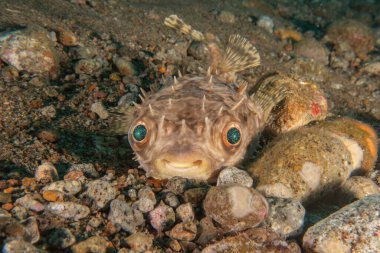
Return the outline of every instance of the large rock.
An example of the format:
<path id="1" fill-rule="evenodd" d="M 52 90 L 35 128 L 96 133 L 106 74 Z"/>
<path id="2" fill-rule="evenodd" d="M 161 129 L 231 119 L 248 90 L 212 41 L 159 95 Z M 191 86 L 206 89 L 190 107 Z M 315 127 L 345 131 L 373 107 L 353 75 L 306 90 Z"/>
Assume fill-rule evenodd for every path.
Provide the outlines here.
<path id="1" fill-rule="evenodd" d="M 59 61 L 55 51 L 54 46 L 49 36 L 49 32 L 43 28 L 38 26 L 30 26 L 28 28 L 0 34 L 0 59 L 21 71 L 26 71 L 33 74 L 49 74 L 54 80 L 58 75 L 59 65 Z"/>
<path id="2" fill-rule="evenodd" d="M 377 252 L 380 248 L 380 218 L 379 214 L 380 208 L 380 194 L 376 194 L 364 198 L 344 207 L 308 229 L 303 238 L 303 247 L 307 252 L 320 253 L 331 253 L 329 252 L 340 253 L 353 252 L 358 253 Z"/>

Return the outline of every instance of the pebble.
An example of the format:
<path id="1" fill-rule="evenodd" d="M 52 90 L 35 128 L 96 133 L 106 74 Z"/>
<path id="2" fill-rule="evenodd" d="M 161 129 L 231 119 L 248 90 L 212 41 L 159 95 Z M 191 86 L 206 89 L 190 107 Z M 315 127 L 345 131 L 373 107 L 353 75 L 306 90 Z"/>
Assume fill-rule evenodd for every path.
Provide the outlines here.
<path id="1" fill-rule="evenodd" d="M 60 43 L 65 46 L 70 46 L 68 47 L 76 46 L 78 45 L 78 41 L 77 38 L 73 32 L 69 30 L 61 28 L 58 28 L 58 39 L 59 43 Z"/>
<path id="2" fill-rule="evenodd" d="M 65 228 L 56 228 L 49 232 L 48 243 L 52 246 L 59 249 L 64 249 L 71 246 L 72 245 L 76 242 L 76 238 L 75 237 L 69 229 Z"/>
<path id="3" fill-rule="evenodd" d="M 41 130 L 37 135 L 37 137 L 43 141 L 50 142 L 48 143 L 53 143 L 57 142 L 59 138 L 57 134 L 53 131 L 49 130 Z"/>
<path id="4" fill-rule="evenodd" d="M 368 52 L 374 48 L 375 43 L 375 39 L 372 32 L 371 28 L 364 24 L 358 21 L 352 19 L 348 19 L 344 18 L 334 22 L 327 28 L 326 35 L 324 39 L 325 40 L 333 43 L 338 54 L 341 55 L 348 51 L 353 50 L 360 59 L 366 58 Z"/>
<path id="5" fill-rule="evenodd" d="M 87 239 L 72 246 L 71 249 L 72 253 L 105 253 L 107 249 L 108 241 L 104 238 L 100 236 L 94 236 Z"/>
<path id="6" fill-rule="evenodd" d="M 21 225 L 18 221 L 11 217 L 6 217 L 2 216 L 4 217 L 0 217 L 0 237 L 3 238 L 16 239 L 20 240 L 25 238 L 28 236 L 27 231 L 24 226 Z"/>
<path id="7" fill-rule="evenodd" d="M 380 187 L 376 185 L 374 181 L 373 181 L 369 178 L 361 176 L 353 176 L 349 178 L 348 178 L 346 182 L 341 186 L 339 195 L 339 202 L 343 205 L 350 203 L 356 200 L 358 200 L 370 195 L 375 194 L 380 192 Z"/>
<path id="8" fill-rule="evenodd" d="M 40 212 L 44 210 L 45 208 L 45 206 L 38 201 L 34 199 L 32 195 L 30 194 L 28 194 L 20 198 L 18 198 L 15 202 L 15 204 L 20 205 L 32 211 L 36 212 Z"/>
<path id="9" fill-rule="evenodd" d="M 46 95 L 51 98 L 54 98 L 58 96 L 59 94 L 57 90 L 56 91 L 56 87 L 50 86 L 46 86 L 48 87 L 44 87 L 43 90 Z"/>
<path id="10" fill-rule="evenodd" d="M 99 72 L 102 66 L 102 63 L 95 59 L 82 59 L 78 61 L 75 66 L 75 73 L 78 74 L 82 74 L 93 75 L 97 74 L 98 70 Z"/>
<path id="11" fill-rule="evenodd" d="M 178 198 L 175 194 L 171 192 L 167 192 L 166 194 L 165 192 L 164 200 L 165 204 L 169 205 L 170 207 L 177 208 L 175 207 L 179 206 L 180 202 Z"/>
<path id="12" fill-rule="evenodd" d="M 187 50 L 187 54 L 193 57 L 198 60 L 202 60 L 206 59 L 209 55 L 209 50 L 207 46 L 204 42 L 196 41 L 192 41 Z"/>
<path id="13" fill-rule="evenodd" d="M 71 202 L 49 202 L 46 207 L 46 211 L 52 214 L 65 219 L 71 219 L 76 221 L 82 219 L 86 217 L 90 214 L 90 209 L 86 206 L 77 203 Z"/>
<path id="14" fill-rule="evenodd" d="M 233 167 L 230 167 L 223 169 L 218 176 L 217 182 L 217 186 L 231 184 L 236 184 L 247 187 L 252 187 L 253 183 L 253 179 L 252 178 L 246 171 L 238 169 L 239 168 Z"/>
<path id="15" fill-rule="evenodd" d="M 37 220 L 35 216 L 32 216 L 22 221 L 21 222 L 21 223 L 24 227 L 26 231 L 24 238 L 27 242 L 34 243 L 38 242 L 40 239 L 40 234 Z"/>
<path id="16" fill-rule="evenodd" d="M 189 180 L 185 178 L 175 176 L 169 179 L 166 185 L 167 189 L 177 195 L 179 195 L 183 193 L 189 186 Z"/>
<path id="17" fill-rule="evenodd" d="M 28 209 L 24 208 L 26 207 L 20 206 L 15 206 L 11 211 L 13 217 L 14 217 L 19 220 L 22 220 L 27 218 L 28 216 Z"/>
<path id="18" fill-rule="evenodd" d="M 41 87 L 45 86 L 48 82 L 48 81 L 38 76 L 34 77 L 28 82 L 32 85 L 36 87 Z"/>
<path id="19" fill-rule="evenodd" d="M 58 75 L 59 65 L 59 60 L 55 51 L 53 43 L 50 39 L 48 31 L 41 27 L 37 26 L 29 26 L 28 28 L 0 34 L 0 59 L 16 68 L 20 71 L 24 71 L 35 74 L 49 74 L 51 78 L 55 79 Z"/>
<path id="20" fill-rule="evenodd" d="M 299 201 L 291 199 L 275 198 L 267 198 L 270 208 L 268 217 L 266 221 L 269 227 L 275 231 L 278 234 L 286 238 L 294 237 L 300 234 L 303 230 L 304 220 L 306 212 L 305 209 Z"/>
<path id="21" fill-rule="evenodd" d="M 179 240 L 184 241 L 190 241 L 194 240 L 197 234 L 197 227 L 195 222 L 190 222 L 184 223 L 186 222 L 183 222 L 176 224 L 170 231 L 166 232 L 166 236 L 167 234 L 170 238 Z"/>
<path id="22" fill-rule="evenodd" d="M 1 208 L 0 209 L 0 218 L 3 217 L 12 217 L 12 215 L 7 211 Z"/>
<path id="23" fill-rule="evenodd" d="M 82 189 L 82 185 L 80 181 L 76 181 L 72 180 L 71 181 L 61 180 L 62 181 L 58 181 L 51 183 L 43 188 L 42 190 L 43 192 L 48 191 L 58 191 L 63 193 L 67 195 L 75 195 L 81 191 Z"/>
<path id="24" fill-rule="evenodd" d="M 376 75 L 380 75 L 380 62 L 371 62 L 373 63 L 368 63 L 364 65 L 361 69 L 361 71 L 365 72 L 369 74 Z"/>
<path id="25" fill-rule="evenodd" d="M 297 55 L 313 59 L 318 62 L 326 66 L 329 62 L 329 51 L 321 42 L 311 37 L 309 38 L 305 38 L 297 43 L 296 43 L 294 47 L 294 51 Z"/>
<path id="26" fill-rule="evenodd" d="M 86 191 L 82 194 L 82 197 L 86 197 L 92 201 L 95 208 L 100 209 L 106 207 L 111 200 L 115 199 L 118 193 L 116 186 L 112 183 L 104 180 L 99 179 L 89 182 L 87 185 Z"/>
<path id="27" fill-rule="evenodd" d="M 229 23 L 231 24 L 236 22 L 236 18 L 234 14 L 228 11 L 222 10 L 224 11 L 221 11 L 218 15 L 218 20 L 223 23 Z"/>
<path id="28" fill-rule="evenodd" d="M 49 105 L 49 106 L 44 107 L 40 109 L 42 115 L 48 118 L 55 118 L 57 113 L 55 107 L 53 105 Z"/>
<path id="29" fill-rule="evenodd" d="M 87 163 L 88 164 L 85 163 L 81 164 L 74 164 L 70 167 L 69 171 L 79 171 L 83 172 L 86 177 L 98 178 L 100 176 L 98 171 L 95 168 L 93 164 Z"/>
<path id="30" fill-rule="evenodd" d="M 205 197 L 208 190 L 209 189 L 198 187 L 200 188 L 193 188 L 188 190 L 184 192 L 184 198 L 185 202 L 189 202 L 195 205 L 201 203 L 204 198 Z"/>
<path id="31" fill-rule="evenodd" d="M 136 232 L 138 233 L 135 233 L 126 238 L 126 241 L 128 245 L 131 249 L 136 251 L 139 252 L 145 252 L 151 249 L 151 248 L 153 244 L 153 238 L 152 236 L 145 233 L 140 232 Z"/>
<path id="32" fill-rule="evenodd" d="M 115 57 L 114 59 L 114 63 L 121 74 L 125 76 L 131 77 L 135 75 L 136 73 L 136 71 L 134 66 L 130 59 L 127 57 Z"/>
<path id="33" fill-rule="evenodd" d="M 43 198 L 47 201 L 52 202 L 63 201 L 64 199 L 64 193 L 60 191 L 54 190 L 48 190 L 43 192 Z"/>
<path id="34" fill-rule="evenodd" d="M 178 219 L 186 223 L 186 222 L 190 222 L 194 220 L 195 215 L 194 210 L 191 204 L 192 203 L 184 203 L 177 207 L 176 211 L 176 215 Z"/>
<path id="35" fill-rule="evenodd" d="M 122 200 L 116 199 L 110 203 L 110 210 L 108 215 L 108 219 L 111 221 L 114 226 L 121 228 L 126 231 L 130 233 L 135 233 L 136 229 L 136 227 L 142 225 L 145 221 L 142 213 L 138 210 L 131 207 L 130 204 Z"/>
<path id="36" fill-rule="evenodd" d="M 109 113 L 106 109 L 102 103 L 103 102 L 96 102 L 91 105 L 91 111 L 95 113 L 99 116 L 99 118 L 103 119 L 107 119 L 109 117 Z"/>
<path id="37" fill-rule="evenodd" d="M 58 173 L 56 169 L 53 164 L 49 162 L 46 162 L 37 167 L 37 168 L 35 172 L 35 177 L 37 181 L 45 184 L 49 182 L 52 182 L 58 180 Z"/>
<path id="38" fill-rule="evenodd" d="M 346 206 L 309 228 L 303 236 L 303 248 L 308 252 L 314 252 L 323 253 L 332 252 L 336 253 L 351 252 L 361 253 L 370 252 L 377 252 L 380 247 L 380 239 L 379 232 L 380 220 L 379 216 L 380 204 L 380 194 L 375 194 L 354 202 Z"/>
<path id="39" fill-rule="evenodd" d="M 137 202 L 138 209 L 144 213 L 145 213 L 149 212 L 153 210 L 155 205 L 157 201 L 156 200 L 155 195 L 150 186 L 145 186 L 138 191 L 138 196 L 139 200 Z"/>
<path id="40" fill-rule="evenodd" d="M 73 59 L 79 60 L 77 59 L 90 59 L 98 55 L 98 52 L 96 47 L 89 47 L 77 46 L 75 47 L 71 47 L 69 51 L 72 55 Z"/>
<path id="41" fill-rule="evenodd" d="M 268 16 L 260 16 L 257 22 L 257 26 L 258 26 L 265 29 L 266 30 L 271 33 L 273 33 L 274 23 L 272 18 Z"/>
<path id="42" fill-rule="evenodd" d="M 41 251 L 30 243 L 26 242 L 22 240 L 13 240 L 4 244 L 3 248 L 2 249 L 2 253 L 42 253 L 42 251 Z"/>
<path id="43" fill-rule="evenodd" d="M 12 194 L 8 193 L 6 193 L 0 192 L 0 204 L 11 203 L 12 201 Z"/>
<path id="44" fill-rule="evenodd" d="M 160 232 L 170 229 L 173 226 L 175 222 L 175 213 L 173 209 L 169 206 L 165 205 L 163 202 L 159 202 L 161 203 L 153 210 L 149 212 L 149 217 L 150 223 L 154 229 Z"/>
<path id="45" fill-rule="evenodd" d="M 268 253 L 278 252 L 285 253 L 301 253 L 301 250 L 298 245 L 294 242 L 289 243 L 282 239 L 282 238 L 272 231 L 264 228 L 257 228 L 255 229 L 250 229 L 236 235 L 227 237 L 221 240 L 211 244 L 203 249 L 201 253 L 220 253 L 224 252 L 235 253 L 249 253 L 253 252 Z"/>
<path id="46" fill-rule="evenodd" d="M 255 227 L 261 223 L 268 215 L 268 204 L 264 197 L 258 192 L 251 188 L 238 185 L 224 185 L 220 186 L 212 187 L 208 192 L 203 202 L 203 206 L 206 216 L 210 217 L 219 224 L 227 229 L 237 231 Z"/>

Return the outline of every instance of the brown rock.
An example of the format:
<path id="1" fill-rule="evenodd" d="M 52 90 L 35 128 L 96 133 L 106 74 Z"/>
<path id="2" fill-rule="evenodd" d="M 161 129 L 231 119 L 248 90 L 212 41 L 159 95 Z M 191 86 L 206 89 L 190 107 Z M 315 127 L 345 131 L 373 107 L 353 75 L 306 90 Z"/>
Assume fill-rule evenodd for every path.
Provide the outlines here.
<path id="1" fill-rule="evenodd" d="M 194 240 L 197 234 L 197 227 L 195 223 L 196 222 L 190 222 L 186 223 L 182 222 L 175 226 L 169 231 L 166 234 L 173 239 L 175 239 L 183 241 L 190 241 Z"/>

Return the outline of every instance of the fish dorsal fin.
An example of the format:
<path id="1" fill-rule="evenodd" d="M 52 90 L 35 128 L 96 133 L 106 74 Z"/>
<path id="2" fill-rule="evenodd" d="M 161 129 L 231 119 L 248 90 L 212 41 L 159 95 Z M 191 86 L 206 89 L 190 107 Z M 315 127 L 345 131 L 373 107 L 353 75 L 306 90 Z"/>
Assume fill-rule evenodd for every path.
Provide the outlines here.
<path id="1" fill-rule="evenodd" d="M 171 16 L 165 18 L 164 23 L 167 26 L 174 29 L 179 31 L 186 35 L 193 37 L 191 38 L 197 41 L 204 41 L 205 39 L 203 33 L 194 29 L 189 25 L 187 24 L 181 19 L 176 15 L 169 15 Z"/>
<path id="2" fill-rule="evenodd" d="M 260 56 L 255 47 L 245 38 L 239 35 L 231 35 L 227 44 L 227 46 L 224 52 L 223 58 L 219 65 L 218 69 L 219 69 L 221 73 L 236 73 L 244 70 L 248 68 L 255 67 L 260 65 Z"/>

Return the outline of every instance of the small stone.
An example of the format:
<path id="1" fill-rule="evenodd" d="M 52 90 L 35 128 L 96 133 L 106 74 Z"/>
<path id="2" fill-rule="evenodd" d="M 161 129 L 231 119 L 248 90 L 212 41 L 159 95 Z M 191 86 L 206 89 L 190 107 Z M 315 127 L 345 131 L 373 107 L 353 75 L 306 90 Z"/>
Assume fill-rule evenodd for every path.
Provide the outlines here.
<path id="1" fill-rule="evenodd" d="M 258 26 L 265 29 L 266 30 L 271 33 L 273 33 L 274 23 L 272 18 L 268 16 L 260 16 L 257 22 L 257 26 Z"/>
<path id="2" fill-rule="evenodd" d="M 12 217 L 12 215 L 7 211 L 1 208 L 0 209 L 0 217 Z"/>
<path id="3" fill-rule="evenodd" d="M 237 231 L 255 227 L 261 223 L 268 215 L 268 204 L 265 198 L 258 192 L 252 188 L 250 188 L 238 185 L 225 185 L 221 186 L 212 187 L 208 192 L 203 202 L 203 206 L 206 216 L 210 217 L 217 222 L 223 227 L 230 230 Z"/>
<path id="4" fill-rule="evenodd" d="M 131 77 L 135 75 L 136 73 L 136 71 L 133 64 L 129 58 L 125 57 L 117 57 L 114 59 L 114 63 L 121 74 L 125 76 Z"/>
<path id="5" fill-rule="evenodd" d="M 223 10 L 223 11 L 220 12 L 218 16 L 218 20 L 223 23 L 229 23 L 231 24 L 236 22 L 236 18 L 234 14 L 228 11 Z"/>
<path id="6" fill-rule="evenodd" d="M 95 75 L 101 69 L 102 65 L 98 60 L 92 59 L 81 59 L 80 62 L 79 60 L 75 66 L 75 73 L 78 74 L 82 74 Z"/>
<path id="7" fill-rule="evenodd" d="M 55 87 L 51 86 L 46 86 L 48 87 L 43 88 L 44 93 L 49 97 L 54 98 L 58 96 L 59 94 Z"/>
<path id="8" fill-rule="evenodd" d="M 81 196 L 89 199 L 92 201 L 95 208 L 100 209 L 106 207 L 111 200 L 115 199 L 118 193 L 117 189 L 115 185 L 109 182 L 104 180 L 99 179 L 90 182 L 87 184 L 87 188 L 86 190 Z"/>
<path id="9" fill-rule="evenodd" d="M 50 39 L 48 31 L 41 27 L 37 26 L 29 26 L 28 28 L 11 32 L 2 33 L 0 36 L 2 38 L 0 42 L 0 59 L 21 71 L 26 71 L 35 74 L 49 74 L 54 80 L 58 75 L 59 61 L 52 42 Z"/>
<path id="10" fill-rule="evenodd" d="M 69 171 L 82 171 L 86 177 L 98 178 L 100 176 L 98 172 L 95 168 L 93 164 L 87 163 L 89 164 L 82 163 L 84 164 L 74 164 L 70 167 Z"/>
<path id="11" fill-rule="evenodd" d="M 190 222 L 186 223 L 182 222 L 173 227 L 170 231 L 166 232 L 166 233 L 170 238 L 179 240 L 184 241 L 190 241 L 194 240 L 197 234 L 197 227 L 195 223 L 196 222 Z"/>
<path id="12" fill-rule="evenodd" d="M 51 182 L 58 180 L 58 173 L 56 169 L 53 164 L 49 162 L 46 162 L 37 167 L 37 168 L 35 172 L 35 177 L 38 182 L 46 183 Z"/>
<path id="13" fill-rule="evenodd" d="M 239 168 L 233 167 L 229 167 L 224 169 L 220 172 L 220 173 L 217 180 L 217 186 L 222 185 L 232 184 L 236 184 L 248 187 L 252 187 L 253 183 L 253 179 L 252 178 L 246 171 L 238 169 Z"/>
<path id="14" fill-rule="evenodd" d="M 169 229 L 174 225 L 175 221 L 175 214 L 174 210 L 170 207 L 161 202 L 155 209 L 150 212 L 149 211 L 149 216 L 150 222 L 153 228 L 159 232 L 161 232 Z"/>
<path id="15" fill-rule="evenodd" d="M 35 216 L 31 216 L 25 220 L 21 221 L 21 223 L 24 227 L 26 231 L 26 235 L 24 236 L 24 240 L 28 241 L 26 242 L 34 243 L 38 242 L 40 239 L 40 234 L 37 220 Z"/>
<path id="16" fill-rule="evenodd" d="M 59 28 L 58 31 L 58 40 L 62 45 L 67 46 L 74 46 L 78 45 L 77 37 L 76 37 L 74 33 L 69 30 L 61 28 Z"/>
<path id="17" fill-rule="evenodd" d="M 46 206 L 46 211 L 52 214 L 65 219 L 71 219 L 76 221 L 82 219 L 86 217 L 90 214 L 90 209 L 86 206 L 77 203 L 71 202 L 51 202 Z"/>
<path id="18" fill-rule="evenodd" d="M 43 204 L 42 204 L 36 200 L 35 200 L 31 194 L 28 194 L 16 200 L 15 203 L 24 207 L 27 209 L 28 209 L 35 212 L 40 212 L 44 210 L 45 208 Z"/>
<path id="19" fill-rule="evenodd" d="M 78 193 L 82 190 L 82 185 L 80 181 L 76 181 L 72 180 L 73 181 L 68 181 L 60 180 L 62 181 L 58 181 L 51 183 L 43 188 L 42 190 L 43 192 L 48 191 L 58 191 L 63 193 L 67 195 L 75 195 Z"/>
<path id="20" fill-rule="evenodd" d="M 135 233 L 136 229 L 136 227 L 142 225 L 145 221 L 143 215 L 139 210 L 133 209 L 132 208 L 129 203 L 126 202 L 118 199 L 116 199 L 111 202 L 110 207 L 110 211 L 108 217 L 108 218 L 112 223 L 114 226 L 119 227 L 126 231 L 130 233 Z"/>
<path id="21" fill-rule="evenodd" d="M 380 76 L 378 75 L 380 75 L 380 62 L 371 62 L 373 63 L 368 63 L 361 68 L 361 71 L 371 74 Z"/>
<path id="22" fill-rule="evenodd" d="M 107 249 L 108 241 L 104 238 L 100 236 L 94 236 L 87 239 L 72 246 L 71 249 L 72 253 L 105 253 Z"/>
<path id="23" fill-rule="evenodd" d="M 75 237 L 69 229 L 65 228 L 56 228 L 49 232 L 48 243 L 52 246 L 59 249 L 64 249 L 71 246 L 72 245 L 76 242 L 76 238 Z"/>
<path id="24" fill-rule="evenodd" d="M 42 78 L 38 76 L 34 77 L 28 82 L 32 85 L 36 87 L 41 87 L 45 86 L 47 82 Z"/>
<path id="25" fill-rule="evenodd" d="M 145 252 L 151 249 L 153 242 L 153 237 L 150 235 L 144 233 L 138 232 L 137 232 L 128 237 L 127 238 L 126 240 L 128 245 L 131 249 L 136 251 L 139 252 Z"/>
<path id="26" fill-rule="evenodd" d="M 194 210 L 191 204 L 192 203 L 184 203 L 186 204 L 181 204 L 181 205 L 177 207 L 176 211 L 176 215 L 178 219 L 186 223 L 186 222 L 190 222 L 194 220 L 195 215 Z"/>
<path id="27" fill-rule="evenodd" d="M 103 119 L 107 119 L 109 117 L 109 113 L 106 109 L 101 102 L 96 102 L 91 105 L 91 111 L 95 113 L 99 116 L 99 118 Z"/>
<path id="28" fill-rule="evenodd" d="M 2 216 L 4 217 L 0 217 L 0 237 L 4 238 L 5 237 L 11 239 L 19 239 L 19 240 L 23 239 L 28 236 L 27 231 L 24 226 L 23 226 L 16 220 L 11 217 L 6 217 Z"/>
<path id="29" fill-rule="evenodd" d="M 12 194 L 8 193 L 6 193 L 0 192 L 0 204 L 11 203 L 12 201 Z"/>
<path id="30" fill-rule="evenodd" d="M 170 178 L 166 185 L 167 189 L 174 193 L 174 194 L 178 195 L 183 193 L 189 185 L 189 183 L 188 179 L 175 176 L 177 177 L 174 177 Z"/>
<path id="31" fill-rule="evenodd" d="M 42 253 L 42 251 L 41 251 L 30 243 L 26 242 L 22 240 L 13 240 L 4 244 L 3 248 L 2 249 L 2 253 Z"/>
<path id="32" fill-rule="evenodd" d="M 164 200 L 165 204 L 166 204 L 174 208 L 176 208 L 180 203 L 179 199 L 178 198 L 175 194 L 171 192 L 167 192 L 166 194 L 165 192 Z"/>
<path id="33" fill-rule="evenodd" d="M 236 235 L 226 237 L 216 242 L 209 245 L 202 250 L 202 253 L 223 253 L 221 252 L 238 253 L 258 252 L 267 253 L 273 252 L 290 253 L 301 253 L 301 250 L 298 245 L 294 242 L 289 243 L 284 240 L 274 232 L 265 228 L 256 228 L 254 229 L 250 229 Z"/>
<path id="34" fill-rule="evenodd" d="M 53 190 L 48 190 L 43 192 L 43 198 L 47 201 L 52 202 L 63 201 L 64 199 L 64 195 L 61 191 Z"/>
<path id="35" fill-rule="evenodd" d="M 359 176 L 353 176 L 349 178 L 348 178 L 346 182 L 341 186 L 340 190 L 339 199 L 339 203 L 343 205 L 350 203 L 356 200 L 358 200 L 370 195 L 375 194 L 380 192 L 380 187 L 375 184 L 370 178 Z"/>
<path id="36" fill-rule="evenodd" d="M 305 209 L 299 201 L 291 199 L 273 198 L 267 198 L 268 202 L 270 206 L 269 213 L 267 220 L 268 226 L 274 230 L 278 234 L 286 238 L 295 236 L 299 235 L 302 231 L 304 223 L 305 213 Z"/>
<path id="37" fill-rule="evenodd" d="M 303 247 L 306 252 L 319 252 L 321 253 L 334 252 L 338 253 L 343 252 L 355 252 L 359 253 L 372 252 L 377 252 L 380 247 L 379 227 L 380 221 L 379 213 L 380 207 L 380 194 L 374 194 L 352 203 L 342 208 L 336 212 L 312 226 L 306 232 L 303 237 Z"/>
<path id="38" fill-rule="evenodd" d="M 90 59 L 98 55 L 97 48 L 93 47 L 86 47 L 78 46 L 76 47 L 72 47 L 70 48 L 70 52 L 72 55 L 73 59 Z"/>
<path id="39" fill-rule="evenodd" d="M 206 44 L 207 43 L 197 41 L 193 40 L 195 41 L 192 41 L 187 50 L 187 54 L 193 57 L 198 60 L 202 60 L 207 58 L 209 55 L 209 50 Z"/>
<path id="40" fill-rule="evenodd" d="M 5 82 L 11 82 L 17 80 L 19 77 L 19 72 L 15 67 L 11 66 L 6 66 L 8 67 L 4 67 L 1 71 L 1 75 Z"/>
<path id="41" fill-rule="evenodd" d="M 37 135 L 38 138 L 42 140 L 50 143 L 54 143 L 58 141 L 58 135 L 54 132 L 50 130 L 41 130 Z"/>
<path id="42" fill-rule="evenodd" d="M 154 205 L 155 205 L 157 201 L 156 200 L 155 195 L 151 188 L 149 186 L 145 186 L 139 190 L 138 195 L 139 201 L 138 199 L 137 205 L 140 211 L 141 211 L 144 213 L 148 212 L 154 209 Z"/>
<path id="43" fill-rule="evenodd" d="M 196 205 L 202 202 L 202 201 L 206 195 L 208 189 L 204 188 L 194 188 L 187 190 L 184 194 L 184 198 L 185 202 L 189 202 L 192 204 Z"/>
<path id="44" fill-rule="evenodd" d="M 320 42 L 313 38 L 305 38 L 299 42 L 295 44 L 294 49 L 294 51 L 297 55 L 313 59 L 318 62 L 326 66 L 329 62 L 329 52 L 327 48 Z"/>
<path id="45" fill-rule="evenodd" d="M 169 244 L 169 247 L 176 252 L 178 252 L 182 249 L 180 243 L 179 244 L 178 240 L 171 240 Z"/>
<path id="46" fill-rule="evenodd" d="M 23 220 L 27 218 L 28 216 L 28 209 L 24 208 L 26 207 L 20 206 L 15 206 L 11 211 L 13 217 L 14 217 L 19 220 Z"/>
<path id="47" fill-rule="evenodd" d="M 57 113 L 55 107 L 52 105 L 51 105 L 41 108 L 41 114 L 46 117 L 51 118 L 55 118 Z"/>
<path id="48" fill-rule="evenodd" d="M 81 171 L 70 171 L 64 176 L 64 180 L 67 181 L 83 181 L 85 178 L 84 173 Z"/>
<path id="49" fill-rule="evenodd" d="M 89 220 L 88 225 L 90 226 L 94 228 L 95 228 L 99 227 L 102 223 L 102 219 L 95 217 L 93 217 Z"/>
<path id="50" fill-rule="evenodd" d="M 199 232 L 200 230 L 199 236 L 196 242 L 201 245 L 204 246 L 208 244 L 212 241 L 215 241 L 216 239 L 221 237 L 222 233 L 221 229 L 216 228 L 212 219 L 211 218 L 206 216 L 202 219 L 201 220 L 199 226 Z"/>

